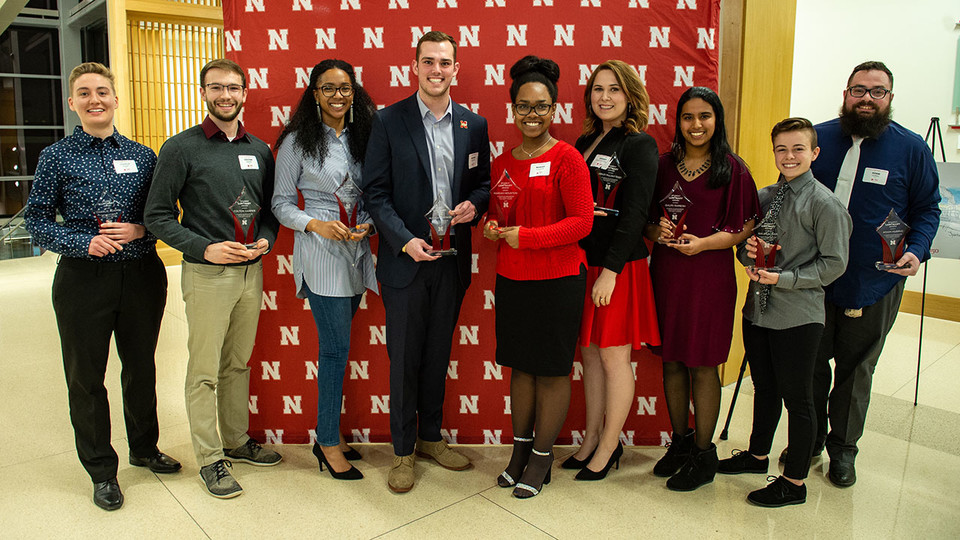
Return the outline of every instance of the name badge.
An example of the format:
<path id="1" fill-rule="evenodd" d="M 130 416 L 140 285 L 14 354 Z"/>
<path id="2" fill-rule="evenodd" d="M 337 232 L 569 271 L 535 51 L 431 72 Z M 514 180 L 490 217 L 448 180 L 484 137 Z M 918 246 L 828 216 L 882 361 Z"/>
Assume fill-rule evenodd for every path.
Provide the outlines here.
<path id="1" fill-rule="evenodd" d="M 612 157 L 608 155 L 601 155 L 597 154 L 594 159 L 590 165 L 593 168 L 606 169 L 609 165 L 611 161 Z"/>
<path id="2" fill-rule="evenodd" d="M 134 173 L 139 172 L 135 160 L 114 160 L 113 163 L 115 170 L 116 174 Z"/>
<path id="3" fill-rule="evenodd" d="M 250 155 L 238 155 L 241 170 L 259 170 L 259 165 L 256 156 Z"/>
<path id="4" fill-rule="evenodd" d="M 468 169 L 472 169 L 478 167 L 478 163 L 479 153 L 475 152 L 468 155 Z"/>
<path id="5" fill-rule="evenodd" d="M 538 163 L 531 164 L 529 172 L 529 177 L 549 176 L 550 172 L 550 168 L 551 162 L 542 162 Z"/>
<path id="6" fill-rule="evenodd" d="M 886 184 L 889 172 L 886 170 L 867 167 L 864 171 L 863 180 L 865 182 L 880 185 L 884 185 Z"/>

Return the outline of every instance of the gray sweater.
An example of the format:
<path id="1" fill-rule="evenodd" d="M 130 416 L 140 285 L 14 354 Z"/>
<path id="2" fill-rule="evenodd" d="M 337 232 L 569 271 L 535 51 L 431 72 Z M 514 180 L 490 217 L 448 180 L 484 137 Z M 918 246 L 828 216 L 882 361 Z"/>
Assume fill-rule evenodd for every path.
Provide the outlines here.
<path id="1" fill-rule="evenodd" d="M 244 190 L 261 208 L 254 220 L 252 239 L 264 238 L 273 246 L 277 235 L 279 224 L 270 209 L 274 179 L 274 160 L 270 149 L 264 142 L 241 129 L 239 136 L 229 143 L 219 132 L 208 138 L 204 131 L 204 125 L 196 125 L 168 139 L 161 148 L 144 212 L 145 225 L 152 233 L 172 247 L 182 251 L 187 262 L 210 264 L 203 257 L 207 245 L 224 241 L 245 241 L 244 237 L 237 238 L 237 226 L 230 208 Z M 178 221 L 178 200 L 183 212 L 182 220 Z M 204 124 L 212 124 L 208 117 Z"/>

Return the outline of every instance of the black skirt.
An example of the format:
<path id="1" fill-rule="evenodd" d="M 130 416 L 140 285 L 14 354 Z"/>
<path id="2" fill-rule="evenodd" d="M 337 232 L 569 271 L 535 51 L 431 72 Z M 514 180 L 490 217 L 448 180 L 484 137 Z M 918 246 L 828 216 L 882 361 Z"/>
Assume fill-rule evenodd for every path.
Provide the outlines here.
<path id="1" fill-rule="evenodd" d="M 583 266 L 579 275 L 546 280 L 513 280 L 497 275 L 496 282 L 496 360 L 498 364 L 539 376 L 569 376 L 576 350 L 585 294 L 586 272 Z"/>

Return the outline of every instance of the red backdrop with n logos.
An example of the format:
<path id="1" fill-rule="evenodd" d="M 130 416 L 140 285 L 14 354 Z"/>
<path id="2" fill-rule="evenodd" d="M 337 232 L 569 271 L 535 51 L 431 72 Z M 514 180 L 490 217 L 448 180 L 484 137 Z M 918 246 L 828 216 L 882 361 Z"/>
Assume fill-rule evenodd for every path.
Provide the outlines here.
<path id="1" fill-rule="evenodd" d="M 662 152 L 670 146 L 677 98 L 690 85 L 717 87 L 720 0 L 223 0 L 227 56 L 245 68 L 249 91 L 242 119 L 248 130 L 272 144 L 305 89 L 312 66 L 325 58 L 342 58 L 355 66 L 360 81 L 380 108 L 416 92 L 417 84 L 412 68 L 417 39 L 428 30 L 442 30 L 457 39 L 460 70 L 451 92 L 453 99 L 487 118 L 493 157 L 517 145 L 519 138 L 509 108 L 509 67 L 527 53 L 554 59 L 561 67 L 557 115 L 551 131 L 555 137 L 572 143 L 579 133 L 584 115 L 583 91 L 592 68 L 607 59 L 620 59 L 638 68 L 651 97 L 649 133 L 656 138 Z M 312 443 L 316 421 L 316 330 L 307 303 L 295 296 L 291 265 L 292 233 L 284 228 L 271 254 L 264 258 L 264 294 L 256 347 L 251 360 L 250 432 L 269 443 Z M 511 443 L 509 370 L 495 365 L 494 307 L 495 250 L 475 232 L 474 279 L 465 299 L 455 335 L 446 388 L 444 435 L 453 443 Z M 379 297 L 368 292 L 355 319 L 344 388 L 341 427 L 347 439 L 360 442 L 389 442 L 389 366 L 385 344 L 384 310 Z M 632 354 L 637 396 L 621 436 L 625 444 L 662 444 L 670 430 L 662 389 L 660 360 L 646 349 Z M 578 358 L 573 370 L 573 400 L 559 443 L 579 442 L 584 419 L 582 368 Z"/>

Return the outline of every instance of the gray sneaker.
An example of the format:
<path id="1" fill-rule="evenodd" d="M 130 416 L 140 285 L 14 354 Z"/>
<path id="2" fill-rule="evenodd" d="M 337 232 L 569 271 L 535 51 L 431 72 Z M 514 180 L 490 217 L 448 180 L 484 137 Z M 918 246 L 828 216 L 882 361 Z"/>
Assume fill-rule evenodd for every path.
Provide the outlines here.
<path id="1" fill-rule="evenodd" d="M 263 448 L 258 441 L 250 437 L 245 444 L 239 447 L 230 450 L 224 449 L 225 455 L 231 459 L 236 461 L 240 461 L 254 465 L 261 466 L 270 466 L 277 465 L 282 459 L 281 455 L 275 451 Z"/>
<path id="2" fill-rule="evenodd" d="M 226 460 L 220 460 L 212 464 L 205 466 L 200 469 L 200 475 L 204 482 L 208 491 L 212 496 L 223 499 L 232 498 L 241 495 L 243 491 L 241 487 L 227 470 L 227 466 L 232 468 L 231 462 Z"/>

